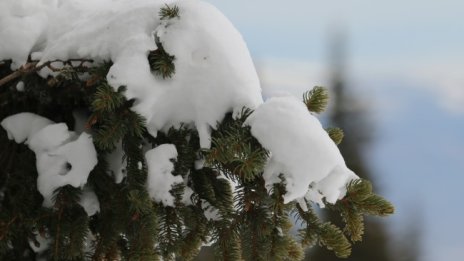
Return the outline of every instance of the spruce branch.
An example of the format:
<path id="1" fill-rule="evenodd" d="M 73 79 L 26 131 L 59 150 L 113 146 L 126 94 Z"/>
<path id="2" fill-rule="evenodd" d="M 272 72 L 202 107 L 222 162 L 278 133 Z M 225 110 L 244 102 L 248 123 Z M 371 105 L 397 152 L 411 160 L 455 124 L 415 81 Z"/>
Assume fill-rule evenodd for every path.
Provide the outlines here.
<path id="1" fill-rule="evenodd" d="M 362 214 L 358 211 L 354 209 L 350 208 L 352 209 L 342 209 L 341 214 L 343 220 L 345 224 L 344 232 L 349 236 L 352 242 L 354 242 L 361 241 L 364 233 L 364 218 Z"/>
<path id="2" fill-rule="evenodd" d="M 149 64 L 152 71 L 156 73 L 158 75 L 162 76 L 163 79 L 169 78 L 173 77 L 172 76 L 175 72 L 175 66 L 174 64 L 175 56 L 168 54 L 160 43 L 157 43 L 157 49 L 149 52 L 148 57 Z"/>
<path id="3" fill-rule="evenodd" d="M 61 60 L 48 61 L 38 66 L 39 61 L 32 61 L 25 64 L 21 66 L 21 67 L 10 74 L 0 79 L 0 87 L 11 81 L 23 76 L 26 75 L 37 72 L 46 67 L 55 72 L 59 72 L 64 69 L 54 67 L 53 64 L 58 62 L 69 66 L 75 67 L 71 64 L 74 62 L 81 62 L 77 67 L 84 67 L 84 63 L 89 62 L 93 62 L 93 60 L 87 59 L 70 59 L 65 61 Z"/>
<path id="4" fill-rule="evenodd" d="M 112 87 L 105 81 L 97 87 L 97 89 L 94 95 L 92 103 L 92 107 L 94 111 L 103 112 L 112 112 L 123 105 L 125 101 L 125 99 L 123 95 L 114 91 Z"/>
<path id="5" fill-rule="evenodd" d="M 344 137 L 344 133 L 342 129 L 338 128 L 327 128 L 326 130 L 329 136 L 334 142 L 337 145 L 339 145 L 342 141 Z"/>
<path id="6" fill-rule="evenodd" d="M 165 6 L 160 9 L 159 14 L 161 20 L 166 20 L 175 18 L 179 18 L 179 7 L 176 5 L 172 6 L 172 7 L 166 4 L 165 5 Z"/>
<path id="7" fill-rule="evenodd" d="M 328 92 L 326 88 L 318 86 L 317 86 L 303 94 L 303 101 L 306 105 L 309 111 L 317 113 L 321 113 L 322 112 L 326 109 L 328 102 Z"/>
<path id="8" fill-rule="evenodd" d="M 334 251 L 336 256 L 342 258 L 347 258 L 351 253 L 351 245 L 348 240 L 344 235 L 342 231 L 336 226 L 328 222 L 322 224 L 319 229 L 320 241 L 321 244 L 327 247 L 327 249 Z"/>

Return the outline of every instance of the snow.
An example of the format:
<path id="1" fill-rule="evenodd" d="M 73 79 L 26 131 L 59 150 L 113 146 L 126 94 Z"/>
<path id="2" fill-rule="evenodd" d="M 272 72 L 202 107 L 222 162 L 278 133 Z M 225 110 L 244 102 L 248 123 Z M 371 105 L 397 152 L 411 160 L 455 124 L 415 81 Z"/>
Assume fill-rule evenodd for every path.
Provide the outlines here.
<path id="1" fill-rule="evenodd" d="M 202 209 L 204 210 L 204 214 L 206 218 L 207 219 L 211 221 L 217 221 L 221 219 L 221 217 L 218 209 L 208 203 L 207 201 L 203 200 L 201 202 Z"/>
<path id="2" fill-rule="evenodd" d="M 7 132 L 9 139 L 14 139 L 16 143 L 22 143 L 26 141 L 30 137 L 37 132 L 43 128 L 53 123 L 53 122 L 43 117 L 36 115 L 32 113 L 25 112 L 25 113 L 16 114 L 16 117 L 8 117 L 2 120 L 1 125 Z"/>
<path id="3" fill-rule="evenodd" d="M 352 171 L 347 168 L 338 148 L 325 131 L 316 117 L 309 113 L 305 105 L 294 97 L 286 97 L 275 97 L 268 100 L 254 111 L 248 118 L 244 124 L 251 126 L 251 132 L 265 148 L 271 152 L 271 156 L 265 167 L 263 175 L 266 187 L 270 190 L 273 184 L 281 182 L 280 176 L 282 173 L 285 179 L 287 192 L 283 197 L 286 203 L 296 199 L 302 198 L 307 194 L 309 186 L 313 183 L 316 193 L 310 192 L 308 198 L 316 202 L 322 201 L 313 195 L 318 193 L 325 198 L 327 202 L 333 203 L 345 195 L 344 186 L 352 179 L 357 177 Z"/>
<path id="4" fill-rule="evenodd" d="M 52 208 L 53 204 L 52 198 L 54 190 L 65 185 L 71 185 L 75 187 L 83 187 L 87 180 L 88 175 L 97 163 L 97 154 L 90 135 L 86 133 L 82 133 L 78 136 L 73 132 L 68 130 L 68 127 L 63 123 L 56 124 L 49 120 L 36 114 L 28 113 L 19 113 L 6 118 L 1 122 L 1 126 L 6 130 L 10 139 L 14 139 L 18 143 L 26 142 L 31 150 L 36 154 L 36 164 L 38 175 L 37 184 L 37 188 L 44 198 L 43 206 Z"/>
<path id="5" fill-rule="evenodd" d="M 2 0 L 0 3 L 0 40 L 0 60 L 9 59 L 13 59 L 13 68 L 17 68 L 26 62 L 28 56 L 43 40 L 43 33 L 47 26 L 49 18 L 49 8 L 54 8 L 56 5 L 56 1 L 46 0 Z"/>
<path id="6" fill-rule="evenodd" d="M 100 211 L 100 205 L 97 197 L 94 191 L 89 188 L 90 187 L 85 187 L 80 198 L 79 204 L 83 207 L 86 212 L 88 216 L 92 216 L 96 214 L 96 213 Z"/>
<path id="7" fill-rule="evenodd" d="M 174 163 L 170 160 L 175 160 L 178 154 L 175 145 L 171 144 L 163 144 L 146 152 L 145 156 L 146 158 L 148 168 L 147 185 L 147 190 L 151 198 L 157 202 L 161 203 L 165 206 L 170 206 L 174 207 L 174 198 L 170 192 L 173 185 L 185 182 L 182 177 L 172 175 L 172 171 L 174 170 Z"/>
<path id="8" fill-rule="evenodd" d="M 19 81 L 16 86 L 16 90 L 19 92 L 24 92 L 25 88 L 24 90 L 25 85 L 23 81 Z"/>
<path id="9" fill-rule="evenodd" d="M 12 69 L 25 64 L 29 55 L 34 59 L 40 59 L 39 65 L 48 61 L 74 59 L 93 59 L 95 65 L 110 59 L 113 63 L 106 77 L 109 83 L 115 90 L 123 85 L 128 88 L 124 94 L 127 99 L 135 99 L 133 110 L 146 118 L 148 132 L 156 138 L 158 132 L 185 124 L 198 130 L 201 148 L 209 148 L 211 144 L 211 132 L 223 118 L 226 113 L 232 112 L 235 118 L 246 107 L 255 110 L 245 123 L 251 127 L 252 133 L 271 154 L 263 175 L 268 189 L 281 180 L 280 175 L 285 178 L 287 192 L 284 197 L 285 202 L 307 199 L 323 206 L 324 202 L 334 203 L 346 193 L 346 183 L 358 177 L 347 168 L 339 150 L 326 133 L 317 119 L 309 113 L 303 103 L 291 97 L 275 97 L 263 103 L 259 80 L 247 47 L 240 34 L 222 13 L 210 4 L 196 0 L 75 0 L 71 1 L 53 0 L 1 0 L 0 8 L 0 59 L 13 59 Z M 77 187 L 83 187 L 90 172 L 97 163 L 96 153 L 91 136 L 84 131 L 83 124 L 78 124 L 80 129 L 72 133 L 63 122 L 57 124 L 47 119 L 31 113 L 22 113 L 2 120 L 1 126 L 7 130 L 9 138 L 19 143 L 25 142 L 37 155 L 38 188 L 44 197 L 44 206 L 52 206 L 51 197 L 54 189 L 68 184 Z M 182 177 L 172 175 L 177 154 L 175 146 L 171 144 L 164 144 L 145 152 L 148 171 L 147 189 L 154 200 L 168 206 L 174 206 L 174 198 L 169 192 L 174 184 L 183 183 Z M 147 55 L 157 48 L 156 42 L 161 43 L 169 54 L 174 55 L 175 75 L 166 79 L 150 71 Z M 126 164 L 121 146 L 106 157 L 117 184 L 124 180 Z M 161 20 L 158 13 L 166 4 L 179 6 L 179 17 Z M 39 74 L 44 77 L 54 74 L 46 66 Z M 198 161 L 195 168 L 203 168 L 203 161 Z M 25 87 L 17 84 L 18 92 Z M 192 193 L 187 186 L 186 193 Z"/>
<path id="10" fill-rule="evenodd" d="M 158 0 L 96 0 L 92 1 L 80 0 L 69 1 L 37 0 L 9 0 L 0 4 L 0 39 L 7 39 L 0 44 L 0 59 L 12 58 L 16 67 L 25 63 L 27 56 L 34 51 L 34 58 L 41 58 L 40 63 L 58 59 L 83 58 L 97 61 L 110 60 L 114 63 L 107 76 L 108 82 L 116 89 L 122 85 L 127 86 L 126 98 L 138 100 L 133 109 L 147 119 L 149 132 L 155 137 L 159 131 L 166 130 L 181 123 L 190 124 L 199 130 L 201 148 L 209 148 L 211 143 L 210 132 L 228 111 L 237 115 L 243 107 L 254 108 L 263 102 L 258 77 L 246 45 L 239 33 L 223 14 L 210 4 L 195 0 L 170 1 Z M 148 52 L 156 49 L 155 39 L 163 44 L 166 51 L 175 57 L 174 63 L 176 72 L 171 79 L 164 79 L 151 73 L 147 58 Z M 161 20 L 157 12 L 167 4 L 178 5 L 180 18 Z M 50 72 L 45 69 L 40 73 L 45 78 Z"/>
<path id="11" fill-rule="evenodd" d="M 41 234 L 36 231 L 34 234 L 35 236 L 35 238 L 39 244 L 40 245 L 36 245 L 33 240 L 28 240 L 29 245 L 34 252 L 39 254 L 42 253 L 48 249 L 49 249 L 52 239 L 50 238 L 43 237 Z"/>
<path id="12" fill-rule="evenodd" d="M 185 185 L 183 195 L 182 194 L 182 199 L 181 201 L 185 206 L 194 205 L 194 204 L 191 197 L 194 193 L 194 192 L 189 186 Z M 184 183 L 185 184 L 185 180 Z"/>

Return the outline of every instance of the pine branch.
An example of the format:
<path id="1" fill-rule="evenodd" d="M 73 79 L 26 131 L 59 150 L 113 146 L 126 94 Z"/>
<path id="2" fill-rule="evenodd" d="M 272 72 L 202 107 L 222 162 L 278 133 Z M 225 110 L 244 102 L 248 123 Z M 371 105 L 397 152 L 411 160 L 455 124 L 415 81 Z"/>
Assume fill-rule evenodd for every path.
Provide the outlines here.
<path id="1" fill-rule="evenodd" d="M 159 12 L 159 15 L 161 20 L 166 20 L 175 18 L 179 18 L 179 8 L 176 4 L 172 7 L 168 6 L 170 5 L 165 4 L 165 7 L 162 7 Z"/>
<path id="2" fill-rule="evenodd" d="M 58 72 L 63 69 L 60 69 L 56 68 L 51 64 L 58 62 L 59 62 L 63 64 L 71 64 L 71 62 L 76 61 L 82 62 L 81 63 L 78 67 L 83 65 L 86 62 L 93 62 L 93 60 L 85 59 L 70 59 L 65 61 L 59 60 L 49 61 L 37 66 L 38 62 L 39 61 L 34 61 L 26 63 L 26 64 L 21 66 L 18 70 L 16 70 L 10 74 L 1 79 L 0 80 L 0 87 L 11 81 L 23 76 L 26 75 L 37 72 L 46 67 L 53 71 Z"/>
<path id="3" fill-rule="evenodd" d="M 342 231 L 338 227 L 328 222 L 321 225 L 319 229 L 320 243 L 326 246 L 329 250 L 333 250 L 337 257 L 343 258 L 347 258 L 351 253 L 351 245 L 346 237 L 344 236 Z"/>
<path id="4" fill-rule="evenodd" d="M 338 128 L 327 128 L 326 130 L 329 136 L 334 142 L 337 145 L 339 145 L 342 141 L 344 137 L 344 133 L 342 129 Z"/>
<path id="5" fill-rule="evenodd" d="M 328 102 L 328 92 L 326 88 L 318 86 L 317 86 L 303 94 L 303 101 L 306 105 L 309 111 L 317 113 L 321 113 L 322 112 L 326 109 Z"/>
<path id="6" fill-rule="evenodd" d="M 175 72 L 175 66 L 174 64 L 175 56 L 167 53 L 161 43 L 157 42 L 156 41 L 157 49 L 149 52 L 148 56 L 148 60 L 151 70 L 156 74 L 162 76 L 162 79 L 171 78 Z"/>

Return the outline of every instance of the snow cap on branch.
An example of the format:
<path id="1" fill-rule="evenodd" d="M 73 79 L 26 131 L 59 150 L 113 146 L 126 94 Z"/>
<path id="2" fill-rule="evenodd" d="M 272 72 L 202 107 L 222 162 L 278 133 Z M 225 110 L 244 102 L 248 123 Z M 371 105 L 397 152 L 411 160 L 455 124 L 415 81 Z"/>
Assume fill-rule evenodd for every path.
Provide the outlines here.
<path id="1" fill-rule="evenodd" d="M 154 136 L 159 132 L 181 124 L 191 124 L 199 131 L 201 147 L 206 148 L 210 147 L 210 132 L 227 112 L 232 112 L 237 116 L 243 107 L 254 108 L 263 102 L 258 77 L 246 45 L 240 34 L 223 14 L 210 4 L 195 0 L 170 1 L 158 0 L 77 0 L 61 2 L 46 1 L 35 3 L 43 8 L 37 8 L 37 13 L 27 7 L 27 18 L 31 27 L 29 34 L 13 35 L 5 28 L 16 28 L 13 15 L 8 13 L 17 6 L 12 3 L 3 4 L 7 11 L 0 25 L 0 39 L 15 39 L 10 42 L 0 43 L 0 60 L 13 58 L 16 63 L 23 64 L 27 56 L 32 52 L 41 59 L 39 65 L 49 61 L 75 59 L 91 59 L 97 62 L 110 59 L 113 63 L 107 76 L 108 83 L 116 90 L 121 86 L 127 86 L 126 99 L 136 99 L 133 109 L 147 119 L 149 132 Z M 147 54 L 161 47 L 172 57 L 176 73 L 170 78 L 162 77 L 151 71 Z M 160 18 L 159 11 L 167 5 L 178 7 L 178 16 Z M 18 48 L 16 42 L 26 42 L 24 48 Z M 47 76 L 46 71 L 42 71 L 41 76 Z"/>
<path id="2" fill-rule="evenodd" d="M 304 103 L 293 97 L 273 97 L 260 106 L 249 116 L 245 123 L 251 127 L 251 132 L 265 148 L 271 152 L 271 156 L 264 170 L 263 176 L 269 191 L 273 184 L 281 182 L 280 174 L 285 178 L 287 193 L 283 196 L 286 203 L 296 199 L 302 198 L 307 194 L 309 186 L 312 185 L 315 193 L 320 195 L 320 199 L 315 202 L 322 203 L 321 198 L 325 197 L 328 202 L 333 203 L 345 194 L 345 185 L 352 179 L 357 177 L 352 171 L 347 168 L 338 148 L 325 131 L 316 117 L 309 113 Z M 315 197 L 309 197 L 309 199 L 315 201 Z"/>

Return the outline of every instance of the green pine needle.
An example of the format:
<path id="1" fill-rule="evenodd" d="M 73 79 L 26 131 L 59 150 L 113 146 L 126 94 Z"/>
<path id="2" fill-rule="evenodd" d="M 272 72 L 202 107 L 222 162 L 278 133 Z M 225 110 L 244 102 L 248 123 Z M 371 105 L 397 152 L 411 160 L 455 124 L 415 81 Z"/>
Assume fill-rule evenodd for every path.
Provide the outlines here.
<path id="1" fill-rule="evenodd" d="M 337 145 L 339 145 L 342 141 L 344 137 L 344 133 L 342 129 L 338 128 L 334 127 L 336 128 L 327 128 L 326 130 L 329 136 L 334 142 Z"/>
<path id="2" fill-rule="evenodd" d="M 175 18 L 179 18 L 179 10 L 178 6 L 174 5 L 173 8 L 166 4 L 165 7 L 162 7 L 159 12 L 160 19 L 162 20 L 166 20 Z"/>
<path id="3" fill-rule="evenodd" d="M 347 238 L 344 235 L 340 229 L 331 223 L 328 222 L 321 225 L 320 230 L 320 243 L 325 246 L 330 250 L 334 251 L 336 256 L 342 258 L 347 258 L 351 253 L 351 245 Z"/>
<path id="4" fill-rule="evenodd" d="M 364 233 L 364 219 L 362 213 L 357 212 L 353 209 L 348 209 L 341 212 L 342 217 L 346 225 L 345 226 L 345 231 L 348 236 L 350 236 L 351 241 L 354 242 L 361 241 Z"/>
<path id="5" fill-rule="evenodd" d="M 93 98 L 92 105 L 92 110 L 100 112 L 112 112 L 116 110 L 116 109 L 124 104 L 125 100 L 124 96 L 119 93 L 114 91 L 112 87 L 105 81 L 100 85 L 98 86 Z"/>
<path id="6" fill-rule="evenodd" d="M 175 67 L 174 62 L 175 58 L 174 56 L 167 53 L 164 49 L 161 44 L 158 44 L 158 49 L 153 51 L 150 51 L 148 56 L 148 60 L 150 65 L 151 70 L 155 72 L 156 74 L 160 75 L 164 78 L 163 79 L 169 78 L 173 77 L 172 76 L 175 72 Z"/>
<path id="7" fill-rule="evenodd" d="M 328 92 L 326 88 L 318 86 L 317 86 L 303 94 L 303 101 L 306 105 L 309 111 L 317 113 L 321 113 L 322 112 L 326 109 L 328 102 Z"/>

